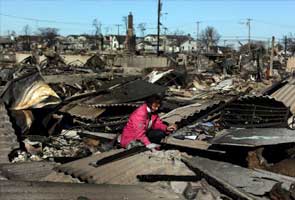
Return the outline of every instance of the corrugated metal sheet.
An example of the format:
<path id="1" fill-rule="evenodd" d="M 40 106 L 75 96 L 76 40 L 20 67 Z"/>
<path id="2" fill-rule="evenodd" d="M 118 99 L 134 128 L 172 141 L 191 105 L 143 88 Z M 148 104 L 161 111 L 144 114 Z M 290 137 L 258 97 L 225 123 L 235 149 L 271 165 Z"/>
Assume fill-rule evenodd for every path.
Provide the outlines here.
<path id="1" fill-rule="evenodd" d="M 284 105 L 281 101 L 277 101 L 275 98 L 270 95 L 243 95 L 245 96 L 241 96 L 237 101 L 247 103 L 257 103 L 262 104 L 267 102 L 268 103 L 276 104 L 284 106 L 282 105 Z"/>
<path id="2" fill-rule="evenodd" d="M 194 118 L 194 115 L 196 115 L 200 113 L 201 112 L 219 105 L 225 102 L 217 100 L 211 100 L 213 101 L 209 101 L 197 103 L 189 105 L 183 107 L 177 108 L 162 116 L 161 117 L 162 120 L 167 122 L 170 123 L 180 123 L 181 125 L 181 121 L 184 121 L 190 118 Z"/>
<path id="3" fill-rule="evenodd" d="M 99 103 L 97 104 L 90 105 L 90 107 L 102 108 L 117 107 L 133 107 L 135 108 L 140 106 L 142 104 L 134 103 L 122 103 L 106 104 Z"/>
<path id="4" fill-rule="evenodd" d="M 21 77 L 12 80 L 7 83 L 3 92 L 1 96 L 6 105 L 8 105 L 10 109 L 19 110 L 33 108 L 40 108 L 53 106 L 59 104 L 61 101 L 58 95 L 50 87 L 50 86 L 45 83 L 43 79 L 39 73 L 32 74 L 27 74 Z"/>
<path id="5" fill-rule="evenodd" d="M 104 183 L 113 184 L 134 184 L 138 183 L 136 176 L 146 174 L 150 174 L 185 175 L 194 175 L 180 160 L 180 153 L 177 151 L 168 151 L 166 152 L 162 151 L 151 153 L 153 152 L 146 152 L 142 153 L 119 160 L 97 167 L 90 166 L 90 163 L 95 162 L 111 155 L 124 151 L 125 150 L 115 150 L 103 153 L 69 163 L 58 166 L 55 170 L 69 174 L 86 182 L 100 184 Z M 179 159 L 177 163 L 177 156 L 179 156 Z"/>
<path id="6" fill-rule="evenodd" d="M 185 106 L 177 108 L 162 116 L 161 115 L 161 119 L 169 123 L 170 124 L 175 123 L 180 121 L 184 118 L 193 114 L 199 110 L 202 105 L 198 103 L 194 103 L 196 104 L 192 104 Z"/>
<path id="7" fill-rule="evenodd" d="M 71 175 L 67 175 L 63 173 L 59 173 L 55 171 L 52 171 L 50 174 L 45 177 L 39 180 L 41 181 L 54 182 L 58 182 L 63 183 L 61 182 L 68 183 L 84 183 L 82 182 L 78 179 L 77 178 L 73 178 Z"/>
<path id="8" fill-rule="evenodd" d="M 0 164 L 0 172 L 1 170 L 3 176 L 10 180 L 14 180 L 33 181 L 38 181 L 53 172 L 53 168 L 58 164 L 51 162 L 27 162 L 25 163 L 20 163 L 4 164 Z"/>
<path id="9" fill-rule="evenodd" d="M 60 109 L 59 111 L 64 113 L 68 113 L 69 115 L 83 119 L 89 120 L 93 120 L 100 116 L 106 109 L 102 108 L 98 108 L 92 107 L 85 105 L 69 104 Z"/>
<path id="10" fill-rule="evenodd" d="M 271 96 L 277 100 L 283 102 L 288 108 L 289 106 L 291 111 L 294 115 L 295 111 L 295 85 L 294 80 L 291 80 L 290 82 L 272 94 Z"/>
<path id="11" fill-rule="evenodd" d="M 12 181 L 0 181 L 0 199 L 3 200 L 71 200 L 87 200 L 85 199 L 94 200 L 138 200 L 173 199 L 183 199 L 183 198 L 169 190 L 167 190 L 153 186 L 144 186 L 108 185 L 85 184 L 71 183 L 34 182 Z"/>
<path id="12" fill-rule="evenodd" d="M 282 102 L 277 100 L 270 96 L 243 96 L 227 105 L 224 109 L 222 113 L 222 119 L 225 125 L 229 127 L 261 128 L 263 127 L 267 128 L 272 127 L 287 127 L 288 123 L 287 122 L 288 118 L 291 116 L 291 112 L 288 107 L 285 106 Z"/>
<path id="13" fill-rule="evenodd" d="M 232 129 L 226 130 L 223 132 L 225 133 L 215 137 L 214 139 L 209 142 L 212 144 L 219 145 L 242 146 L 256 147 L 259 146 L 271 145 L 289 143 L 295 143 L 295 131 L 284 128 L 258 128 L 254 129 Z"/>
<path id="14" fill-rule="evenodd" d="M 0 163 L 9 163 L 9 159 L 8 156 L 11 152 L 14 149 L 19 147 L 19 145 L 17 141 L 17 137 L 16 136 L 13 128 L 6 110 L 4 103 L 0 100 Z"/>

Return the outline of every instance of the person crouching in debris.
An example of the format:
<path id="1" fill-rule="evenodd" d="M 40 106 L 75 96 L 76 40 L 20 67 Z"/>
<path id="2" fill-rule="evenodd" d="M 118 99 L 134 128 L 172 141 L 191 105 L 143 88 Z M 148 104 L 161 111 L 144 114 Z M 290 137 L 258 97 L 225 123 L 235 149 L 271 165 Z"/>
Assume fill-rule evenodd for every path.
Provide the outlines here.
<path id="1" fill-rule="evenodd" d="M 157 113 L 156 113 L 159 108 L 161 104 L 161 96 L 155 95 L 146 100 L 146 102 L 138 108 L 131 114 L 127 123 L 123 130 L 120 141 L 121 147 L 129 149 L 136 146 L 141 146 L 143 145 L 150 149 L 155 149 L 160 147 L 160 143 L 163 138 L 168 134 L 177 129 L 177 127 L 175 124 L 167 126 L 162 121 L 159 117 Z"/>

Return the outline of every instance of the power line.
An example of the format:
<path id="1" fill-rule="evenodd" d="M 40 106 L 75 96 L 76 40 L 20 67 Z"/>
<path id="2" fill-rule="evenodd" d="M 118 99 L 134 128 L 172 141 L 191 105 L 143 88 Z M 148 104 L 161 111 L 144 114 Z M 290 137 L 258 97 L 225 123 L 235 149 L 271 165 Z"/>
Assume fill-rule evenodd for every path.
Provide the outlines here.
<path id="1" fill-rule="evenodd" d="M 290 25 L 282 24 L 275 23 L 262 20 L 259 19 L 258 21 L 256 18 L 255 22 L 268 25 L 277 26 L 281 27 L 282 28 L 295 28 L 295 26 Z"/>
<path id="2" fill-rule="evenodd" d="M 12 18 L 25 20 L 30 21 L 37 22 L 35 21 L 41 22 L 52 23 L 61 24 L 78 25 L 92 25 L 89 23 L 73 22 L 58 21 L 56 20 L 40 19 L 36 18 L 24 17 L 17 16 L 8 14 L 0 13 L 1 16 L 9 17 Z"/>

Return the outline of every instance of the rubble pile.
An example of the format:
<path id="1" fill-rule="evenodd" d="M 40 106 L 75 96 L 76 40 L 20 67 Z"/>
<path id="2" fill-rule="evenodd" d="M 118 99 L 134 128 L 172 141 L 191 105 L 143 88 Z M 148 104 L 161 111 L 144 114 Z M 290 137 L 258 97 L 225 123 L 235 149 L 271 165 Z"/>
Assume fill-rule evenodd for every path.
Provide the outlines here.
<path id="1" fill-rule="evenodd" d="M 99 199 L 97 194 L 109 195 L 113 192 L 114 198 L 135 199 L 213 199 L 294 199 L 293 192 L 295 179 L 294 166 L 294 99 L 291 95 L 294 80 L 292 76 L 285 76 L 280 66 L 275 66 L 281 72 L 269 78 L 261 72 L 257 73 L 257 66 L 250 57 L 241 57 L 239 63 L 236 56 L 229 58 L 219 55 L 212 54 L 197 56 L 188 57 L 188 61 L 179 61 L 175 58 L 167 57 L 173 64 L 166 67 L 145 68 L 140 76 L 130 75 L 125 66 L 112 66 L 114 55 L 103 56 L 96 54 L 84 61 L 72 59 L 70 63 L 56 52 L 46 52 L 44 61 L 38 62 L 33 56 L 16 65 L 15 68 L 5 67 L 1 68 L 0 147 L 0 199 L 6 199 L 17 189 L 31 193 L 35 199 L 47 191 L 43 188 L 63 188 L 67 199 Z M 161 147 L 151 151 L 143 146 L 136 146 L 130 149 L 123 149 L 119 143 L 122 131 L 131 114 L 150 97 L 160 94 L 164 98 L 158 113 L 164 124 L 177 124 L 177 129 L 161 141 Z M 26 171 L 35 174 L 34 178 L 26 175 Z M 50 194 L 53 199 L 60 199 L 57 194 Z M 124 59 L 124 55 L 120 55 L 121 63 Z M 261 71 L 265 70 L 265 66 L 261 65 Z M 39 170 L 43 166 L 46 171 Z"/>

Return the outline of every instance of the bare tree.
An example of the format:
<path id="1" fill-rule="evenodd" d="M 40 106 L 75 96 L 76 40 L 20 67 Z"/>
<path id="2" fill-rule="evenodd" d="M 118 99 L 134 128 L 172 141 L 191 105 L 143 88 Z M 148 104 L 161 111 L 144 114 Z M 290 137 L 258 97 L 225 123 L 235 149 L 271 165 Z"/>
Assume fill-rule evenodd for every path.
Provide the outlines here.
<path id="1" fill-rule="evenodd" d="M 92 25 L 94 26 L 95 30 L 95 49 L 96 49 L 100 48 L 98 47 L 101 46 L 101 50 L 103 47 L 103 42 L 102 31 L 101 29 L 102 25 L 100 21 L 97 20 L 99 19 L 94 19 Z M 99 44 L 100 42 L 100 45 Z"/>
<path id="2" fill-rule="evenodd" d="M 128 24 L 128 20 L 127 16 L 123 16 L 122 19 L 123 22 L 125 26 L 125 32 L 127 35 Z"/>
<path id="3" fill-rule="evenodd" d="M 290 32 L 288 37 L 286 37 L 286 42 L 287 50 L 292 53 L 292 56 L 294 56 L 295 52 L 295 39 L 293 34 L 291 33 Z"/>
<path id="4" fill-rule="evenodd" d="M 32 31 L 30 26 L 28 24 L 24 26 L 23 29 L 23 33 L 26 37 L 27 36 L 31 35 Z"/>
<path id="5" fill-rule="evenodd" d="M 54 45 L 56 36 L 58 36 L 58 31 L 60 30 L 56 28 L 46 27 L 41 27 L 43 28 L 38 28 L 38 35 L 39 35 L 45 39 L 46 41 L 47 39 L 48 45 L 49 47 L 53 45 Z"/>
<path id="6" fill-rule="evenodd" d="M 105 26 L 104 29 L 105 36 L 106 35 L 108 35 L 110 31 L 110 27 L 109 26 Z"/>
<path id="7" fill-rule="evenodd" d="M 177 29 L 173 32 L 173 35 L 185 35 L 185 32 L 183 30 Z"/>
<path id="8" fill-rule="evenodd" d="M 146 23 L 140 23 L 138 26 L 138 28 L 141 32 L 142 37 L 146 36 L 144 34 L 144 33 L 146 29 Z"/>
<path id="9" fill-rule="evenodd" d="M 101 22 L 96 19 L 94 19 L 92 25 L 94 26 L 95 30 L 95 35 L 97 36 L 101 34 L 101 29 L 102 25 Z"/>
<path id="10" fill-rule="evenodd" d="M 220 35 L 214 27 L 209 26 L 205 28 L 206 29 L 202 31 L 200 37 L 201 42 L 206 46 L 207 50 L 209 50 L 213 45 L 217 45 L 219 40 L 220 40 L 221 35 L 220 37 Z"/>

